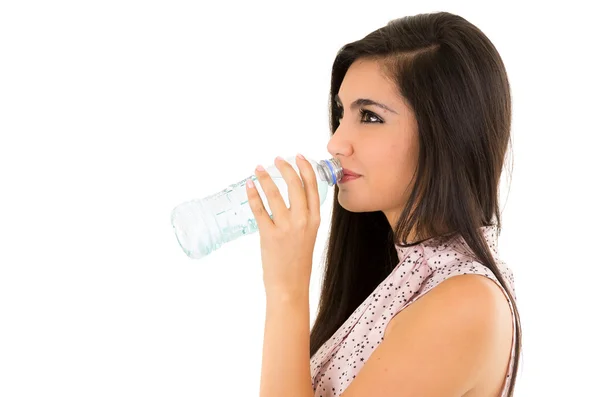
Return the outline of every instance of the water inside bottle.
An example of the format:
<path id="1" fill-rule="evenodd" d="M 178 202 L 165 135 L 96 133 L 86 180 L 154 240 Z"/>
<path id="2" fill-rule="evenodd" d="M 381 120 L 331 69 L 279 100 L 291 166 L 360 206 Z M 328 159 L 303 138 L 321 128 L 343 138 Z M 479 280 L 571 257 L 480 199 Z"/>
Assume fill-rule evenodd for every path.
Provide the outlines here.
<path id="1" fill-rule="evenodd" d="M 261 185 L 253 174 L 248 178 L 229 186 L 220 192 L 200 200 L 192 200 L 177 207 L 172 213 L 172 223 L 175 228 L 178 240 L 185 253 L 192 258 L 200 258 L 209 254 L 219 248 L 225 243 L 258 231 L 258 226 L 248 202 L 245 184 L 248 179 L 253 180 L 266 211 L 272 219 L 272 212 L 267 198 Z M 287 208 L 290 208 L 287 181 L 271 169 L 271 179 L 278 189 Z M 328 183 L 317 176 L 317 181 L 320 203 L 324 202 L 329 187 Z"/>

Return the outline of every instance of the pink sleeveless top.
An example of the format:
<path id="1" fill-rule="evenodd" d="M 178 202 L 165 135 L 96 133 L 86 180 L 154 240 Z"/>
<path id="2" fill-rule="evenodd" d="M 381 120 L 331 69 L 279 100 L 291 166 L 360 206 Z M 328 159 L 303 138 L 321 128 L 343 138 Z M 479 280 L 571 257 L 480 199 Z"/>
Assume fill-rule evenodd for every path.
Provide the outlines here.
<path id="1" fill-rule="evenodd" d="M 499 268 L 510 289 L 506 291 L 487 267 L 469 258 L 460 243 L 466 244 L 462 237 L 451 239 L 440 237 L 432 238 L 411 247 L 401 247 L 396 245 L 399 263 L 385 280 L 377 287 L 319 350 L 311 357 L 310 364 L 313 388 L 316 397 L 325 397 L 340 396 L 357 375 L 372 353 L 382 341 L 386 327 L 394 315 L 406 308 L 443 281 L 451 277 L 466 274 L 477 274 L 485 276 L 494 281 L 503 291 L 508 301 L 507 291 L 515 298 L 513 272 L 498 257 L 497 244 L 498 234 L 496 225 L 482 227 L 481 230 Z M 511 359 L 501 396 L 506 396 L 515 357 L 515 316 L 513 307 L 509 299 L 510 308 L 513 314 L 513 339 Z"/>

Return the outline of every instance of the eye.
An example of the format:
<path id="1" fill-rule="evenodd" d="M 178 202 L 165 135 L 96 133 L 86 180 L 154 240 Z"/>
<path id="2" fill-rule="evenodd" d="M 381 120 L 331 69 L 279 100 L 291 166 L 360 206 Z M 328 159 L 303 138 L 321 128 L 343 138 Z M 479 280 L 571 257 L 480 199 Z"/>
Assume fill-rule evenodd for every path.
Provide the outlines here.
<path id="1" fill-rule="evenodd" d="M 385 122 L 374 113 L 361 107 L 360 112 L 361 120 L 360 118 L 361 123 L 368 124 L 379 123 L 383 123 Z M 337 103 L 335 109 L 335 114 L 337 115 L 338 123 L 343 117 L 343 108 Z"/>
<path id="2" fill-rule="evenodd" d="M 383 122 L 376 114 L 364 109 L 360 109 L 361 121 L 363 123 L 383 123 Z M 365 115 L 368 119 L 372 120 L 370 121 L 364 121 L 364 120 Z M 375 120 L 375 121 L 371 121 L 373 120 Z"/>

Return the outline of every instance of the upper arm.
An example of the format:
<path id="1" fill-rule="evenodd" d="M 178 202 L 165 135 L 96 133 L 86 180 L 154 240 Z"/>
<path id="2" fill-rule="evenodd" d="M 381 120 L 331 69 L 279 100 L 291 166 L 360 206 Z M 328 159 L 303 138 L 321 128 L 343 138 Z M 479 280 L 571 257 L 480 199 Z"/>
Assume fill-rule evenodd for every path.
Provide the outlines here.
<path id="1" fill-rule="evenodd" d="M 505 316 L 507 302 L 502 291 L 491 279 L 477 275 L 463 275 L 452 277 L 444 281 L 395 316 L 388 326 L 389 333 L 369 358 L 359 373 L 342 395 L 344 397 L 359 397 L 370 396 L 377 397 L 408 396 L 436 397 L 461 396 L 472 389 L 494 353 L 494 347 L 502 337 L 504 328 L 498 325 Z"/>

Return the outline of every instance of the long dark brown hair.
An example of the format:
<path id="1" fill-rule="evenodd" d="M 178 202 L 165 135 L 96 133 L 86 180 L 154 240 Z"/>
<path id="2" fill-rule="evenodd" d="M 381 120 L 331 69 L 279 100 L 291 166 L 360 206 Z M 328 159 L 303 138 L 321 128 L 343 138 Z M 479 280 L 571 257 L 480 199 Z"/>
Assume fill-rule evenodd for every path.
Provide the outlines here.
<path id="1" fill-rule="evenodd" d="M 510 291 L 481 232 L 481 227 L 496 224 L 501 231 L 501 219 L 498 201 L 499 183 L 510 138 L 511 116 L 511 100 L 509 83 L 503 61 L 493 44 L 478 28 L 460 16 L 445 12 L 402 17 L 394 20 L 359 40 L 345 45 L 339 50 L 333 63 L 329 103 L 331 135 L 338 129 L 339 121 L 334 98 L 350 65 L 358 59 L 378 60 L 414 114 L 418 125 L 419 157 L 408 202 L 393 229 L 382 211 L 353 213 L 342 208 L 337 200 L 339 189 L 336 185 L 318 312 L 310 336 L 310 352 L 311 358 L 365 299 L 391 272 L 399 260 L 394 244 L 415 245 L 407 242 L 410 231 L 414 230 L 421 239 L 442 235 L 442 226 L 463 237 L 475 259 L 490 269 L 506 290 Z M 516 317 L 515 361 L 508 395 L 513 395 L 521 348 L 521 324 L 515 300 L 508 292 Z"/>

